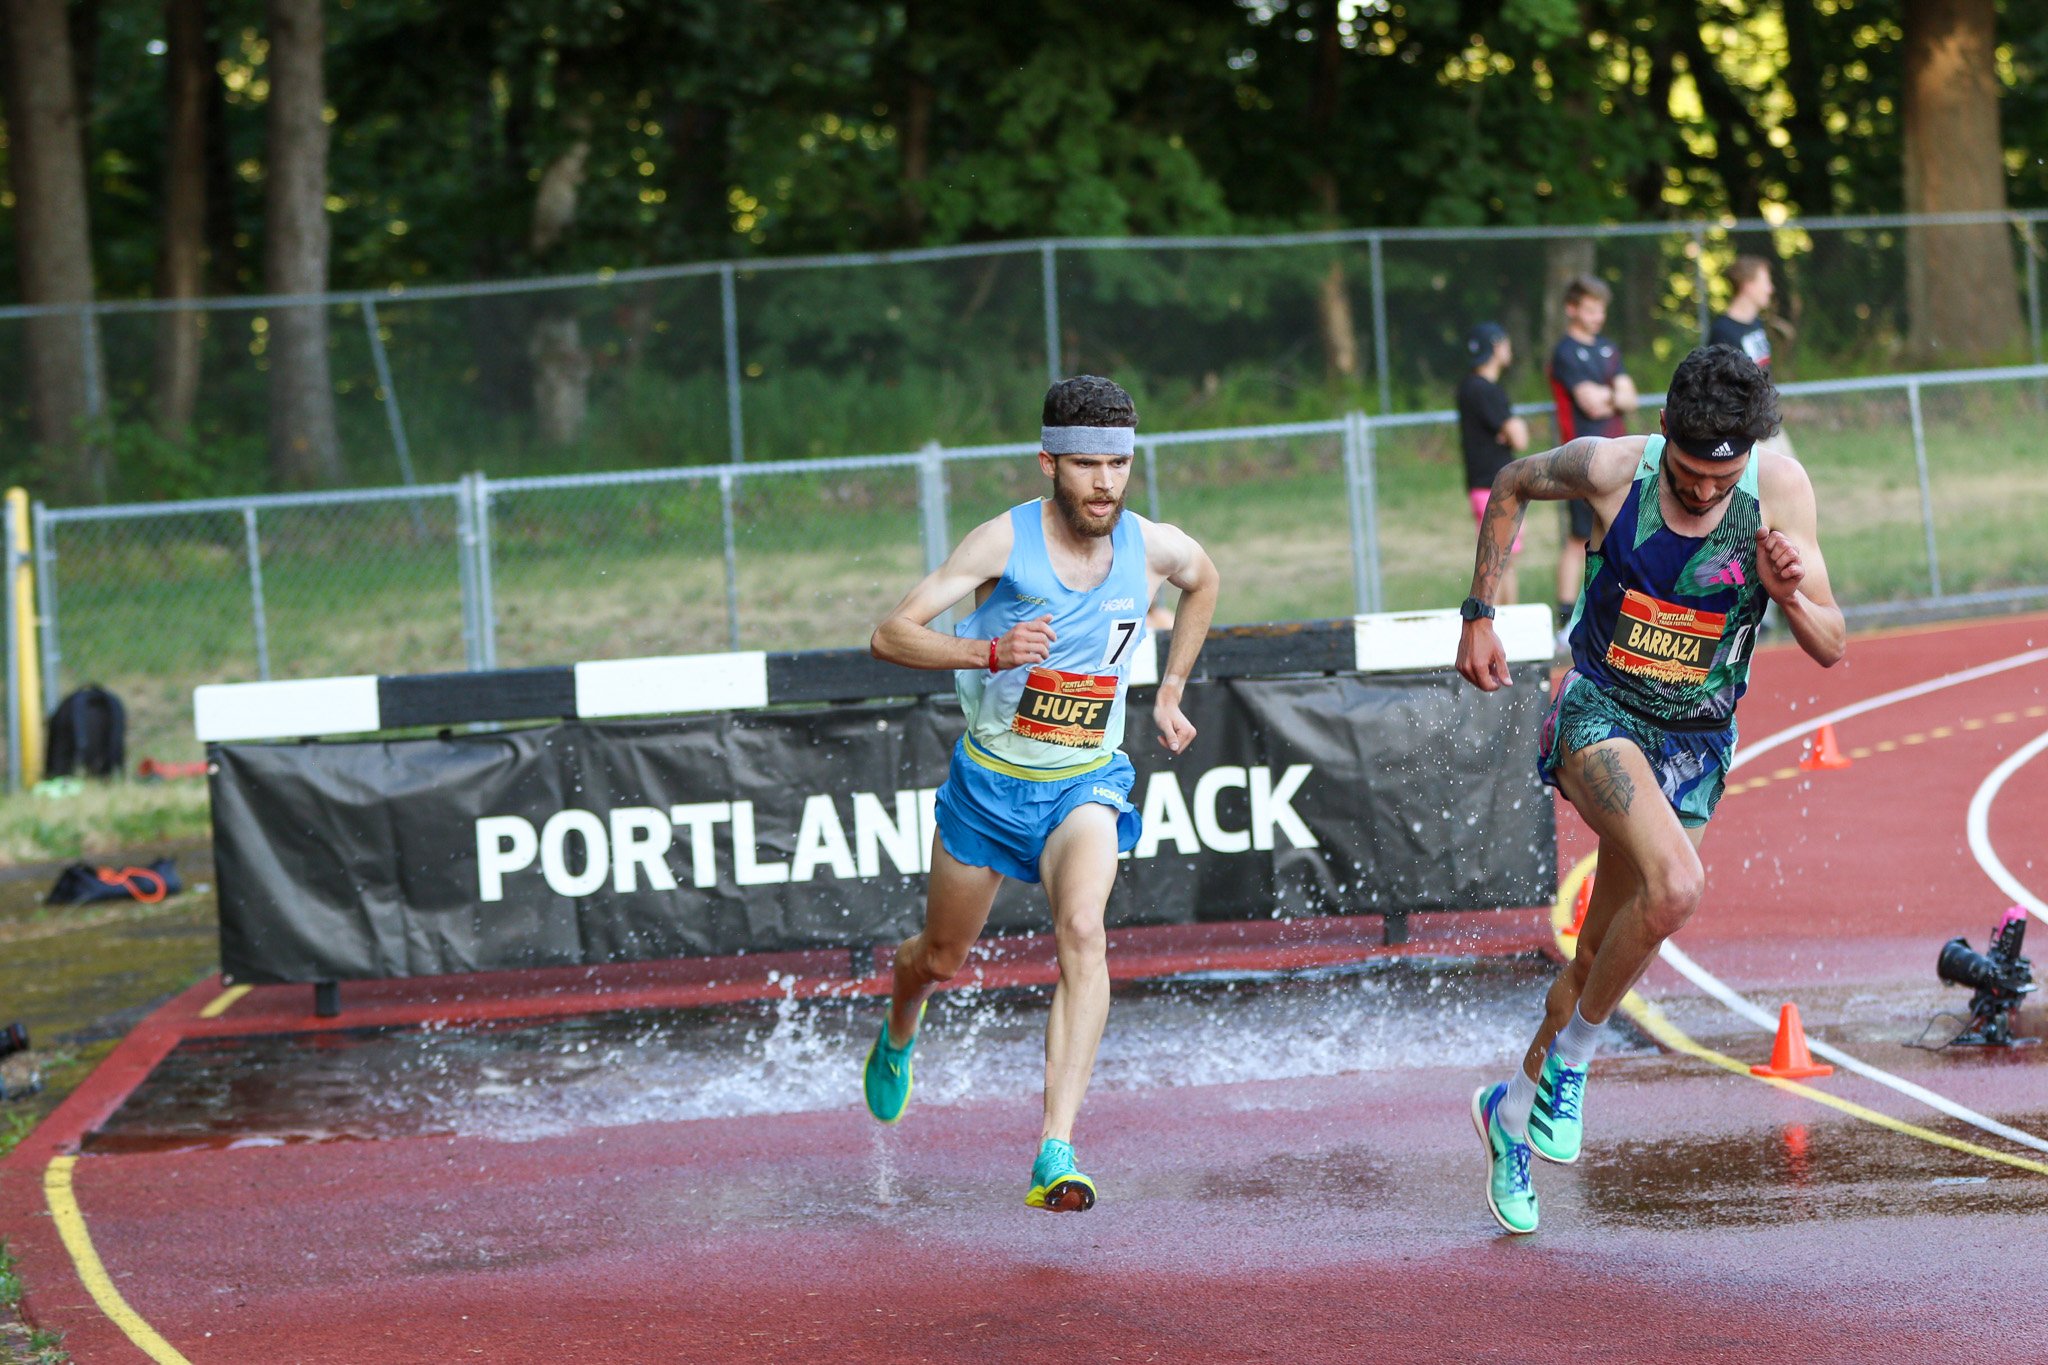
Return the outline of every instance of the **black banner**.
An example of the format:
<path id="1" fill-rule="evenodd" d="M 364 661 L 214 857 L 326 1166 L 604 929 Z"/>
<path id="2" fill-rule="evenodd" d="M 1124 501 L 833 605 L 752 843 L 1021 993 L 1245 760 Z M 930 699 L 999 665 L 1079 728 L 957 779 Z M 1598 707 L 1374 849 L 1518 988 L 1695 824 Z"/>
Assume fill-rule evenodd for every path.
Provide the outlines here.
<path id="1" fill-rule="evenodd" d="M 219 744 L 210 753 L 224 970 L 230 980 L 259 983 L 354 979 L 890 942 L 919 926 L 935 792 L 963 723 L 950 697 L 803 710 L 773 710 L 644 723 L 567 723 L 500 733 L 338 744 Z M 1514 687 L 1483 697 L 1448 674 L 1245 679 L 1194 685 L 1183 703 L 1200 736 L 1188 754 L 1170 758 L 1152 736 L 1149 688 L 1130 696 L 1128 744 L 1146 827 L 1110 902 L 1111 925 L 1532 905 L 1555 894 L 1553 805 L 1532 772 L 1547 669 L 1522 667 Z M 1038 889 L 1006 883 L 989 924 L 997 932 L 1048 928 Z"/>

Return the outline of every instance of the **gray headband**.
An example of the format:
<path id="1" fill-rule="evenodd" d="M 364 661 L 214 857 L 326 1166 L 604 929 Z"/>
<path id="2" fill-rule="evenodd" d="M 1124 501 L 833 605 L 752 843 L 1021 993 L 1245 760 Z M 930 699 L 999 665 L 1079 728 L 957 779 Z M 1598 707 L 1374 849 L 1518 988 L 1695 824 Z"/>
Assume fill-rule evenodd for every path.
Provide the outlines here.
<path id="1" fill-rule="evenodd" d="M 1041 450 L 1051 455 L 1082 455 L 1129 456 L 1135 453 L 1135 429 L 1126 427 L 1063 426 L 1043 426 L 1041 430 Z"/>

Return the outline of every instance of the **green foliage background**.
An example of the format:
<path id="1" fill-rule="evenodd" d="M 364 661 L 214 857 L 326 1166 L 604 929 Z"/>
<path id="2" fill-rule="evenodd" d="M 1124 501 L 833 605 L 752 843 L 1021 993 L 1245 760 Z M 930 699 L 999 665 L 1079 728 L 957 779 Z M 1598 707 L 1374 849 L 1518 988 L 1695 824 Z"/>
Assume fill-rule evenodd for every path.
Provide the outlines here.
<path id="1" fill-rule="evenodd" d="M 675 263 L 1056 237 L 1249 233 L 1336 227 L 1570 224 L 1898 210 L 1900 0 L 1130 0 L 1111 6 L 1054 0 L 985 8 L 955 0 L 515 0 L 490 6 L 406 0 L 330 0 L 332 287 L 372 289 Z M 709 462 L 728 450 L 715 280 L 380 308 L 417 461 L 429 479 L 480 466 L 495 474 Z M 1044 369 L 1037 261 L 1030 255 L 930 267 L 741 275 L 748 455 L 797 458 L 1011 437 L 1028 419 Z M 1066 367 L 1110 369 L 1143 397 L 1152 427 L 1293 418 L 1377 405 L 1370 356 L 1355 375 L 1330 374 L 1317 341 L 1317 285 L 1339 271 L 1368 333 L 1363 251 L 1072 253 L 1061 260 Z M 101 0 L 72 7 L 88 121 L 94 253 L 102 298 L 148 297 L 156 267 L 166 114 L 161 0 Z M 111 411 L 94 436 L 118 473 L 104 496 L 159 498 L 265 487 L 263 317 L 256 312 L 211 314 L 198 427 L 170 437 L 149 430 L 151 318 L 108 317 L 103 328 Z M 1781 358 L 1798 378 L 1896 367 L 1903 253 L 1882 234 L 1808 241 L 1794 231 L 1712 243 L 1713 260 L 1760 247 L 1800 261 L 1784 304 L 1800 339 Z M 1465 324 L 1510 305 L 1543 319 L 1541 247 L 1389 252 L 1397 407 L 1442 405 Z M 212 293 L 260 288 L 267 52 L 258 0 L 211 0 L 217 92 L 210 187 Z M 2011 202 L 2048 205 L 2048 103 L 2037 76 L 2048 54 L 2048 0 L 2003 0 L 2000 59 Z M 1615 328 L 1637 366 L 1665 360 L 1695 313 L 1682 237 L 1602 254 L 1598 267 L 1624 288 Z M 593 361 L 591 419 L 569 448 L 535 441 L 527 337 L 538 317 L 572 311 Z M 335 375 L 350 481 L 391 482 L 397 473 L 358 312 L 334 314 Z M 529 231 L 542 171 L 580 139 L 589 149 L 572 229 L 542 250 Z M 0 477 L 31 480 L 17 325 L 0 324 Z M 15 286 L 10 215 L 0 211 L 0 291 Z M 1520 397 L 1537 396 L 1534 365 L 1522 366 Z"/>

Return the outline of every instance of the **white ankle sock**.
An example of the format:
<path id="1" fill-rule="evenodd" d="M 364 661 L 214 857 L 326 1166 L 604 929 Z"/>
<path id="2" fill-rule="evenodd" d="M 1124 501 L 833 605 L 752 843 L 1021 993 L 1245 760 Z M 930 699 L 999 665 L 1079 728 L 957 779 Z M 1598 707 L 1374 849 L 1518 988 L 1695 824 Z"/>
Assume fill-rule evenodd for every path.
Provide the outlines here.
<path id="1" fill-rule="evenodd" d="M 1571 1019 L 1555 1038 L 1553 1050 L 1564 1065 L 1580 1070 L 1587 1068 L 1596 1051 L 1605 1023 L 1589 1024 L 1575 1006 Z"/>
<path id="2" fill-rule="evenodd" d="M 1507 1085 L 1507 1090 L 1496 1110 L 1496 1116 L 1503 1130 L 1512 1138 L 1519 1142 L 1527 1141 L 1527 1126 L 1536 1096 L 1536 1083 L 1518 1066 Z"/>

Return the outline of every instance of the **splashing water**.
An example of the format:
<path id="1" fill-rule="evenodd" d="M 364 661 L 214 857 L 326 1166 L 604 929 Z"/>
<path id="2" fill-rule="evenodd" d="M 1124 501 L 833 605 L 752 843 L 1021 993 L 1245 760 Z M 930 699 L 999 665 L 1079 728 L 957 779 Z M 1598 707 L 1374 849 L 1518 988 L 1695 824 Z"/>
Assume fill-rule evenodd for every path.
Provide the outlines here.
<path id="1" fill-rule="evenodd" d="M 628 1124 L 834 1109 L 860 1104 L 860 1067 L 884 1011 L 876 997 L 797 999 L 783 981 L 783 994 L 766 1001 L 702 1009 L 634 1012 L 489 1027 L 400 1029 L 191 1041 L 177 1049 L 86 1144 L 93 1150 L 128 1150 L 444 1134 L 522 1141 Z M 1534 961 L 1404 959 L 1281 975 L 1201 975 L 1117 986 L 1094 1078 L 1098 1089 L 1149 1090 L 1438 1065 L 1495 1065 L 1518 1056 L 1537 1017 L 1552 968 Z M 1050 990 L 967 988 L 936 996 L 921 1031 L 916 1060 L 919 1105 L 943 1105 L 1038 1094 L 1043 1080 L 1043 1036 Z"/>

